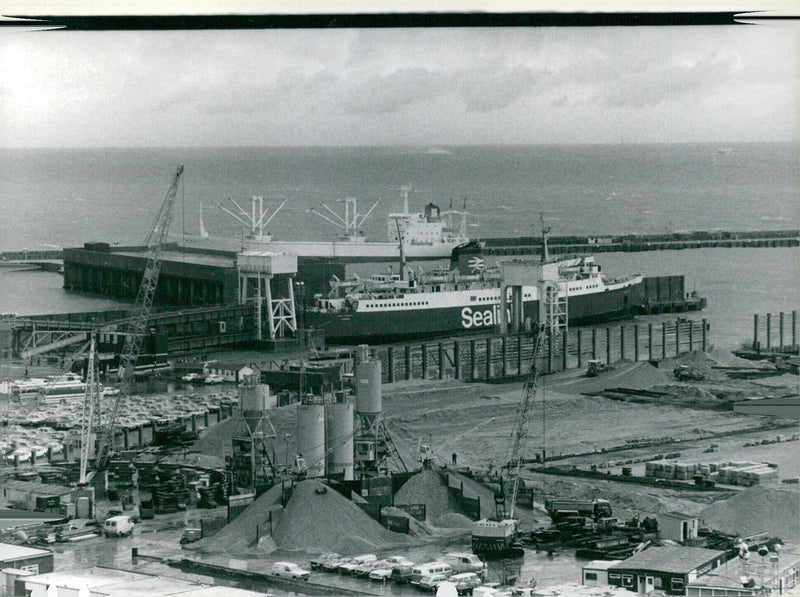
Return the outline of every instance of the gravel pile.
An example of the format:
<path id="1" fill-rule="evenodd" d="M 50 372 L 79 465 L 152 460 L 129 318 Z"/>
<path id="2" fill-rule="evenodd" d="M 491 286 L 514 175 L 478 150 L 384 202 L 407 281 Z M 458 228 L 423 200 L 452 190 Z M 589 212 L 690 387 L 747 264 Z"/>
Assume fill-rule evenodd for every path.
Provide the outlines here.
<path id="1" fill-rule="evenodd" d="M 231 452 L 231 440 L 237 429 L 239 418 L 234 415 L 205 430 L 193 445 L 192 449 L 208 455 L 224 458 L 225 451 Z M 295 440 L 296 430 L 296 418 L 297 404 L 268 410 L 269 419 L 276 432 L 277 439 L 272 440 L 277 454 L 282 457 L 286 453 L 293 455 L 296 451 Z M 289 433 L 288 445 L 283 437 L 285 433 Z M 243 432 L 245 428 L 240 425 L 239 433 Z"/>
<path id="2" fill-rule="evenodd" d="M 256 553 L 267 554 L 274 551 L 277 547 L 273 539 L 269 537 L 267 530 L 271 511 L 274 520 L 281 515 L 280 499 L 283 489 L 278 485 L 261 495 L 256 501 L 229 524 L 224 527 L 211 537 L 207 537 L 195 543 L 185 545 L 187 549 L 228 554 L 249 554 Z M 257 542 L 257 527 L 259 535 L 264 536 Z"/>
<path id="3" fill-rule="evenodd" d="M 443 515 L 456 511 L 455 503 L 449 495 L 447 487 L 442 482 L 438 474 L 434 470 L 425 469 L 410 478 L 399 490 L 395 495 L 393 502 L 397 505 L 422 504 L 426 505 L 426 521 L 432 521 L 438 519 Z"/>
<path id="4" fill-rule="evenodd" d="M 700 513 L 700 518 L 711 528 L 727 533 L 743 535 L 765 532 L 772 536 L 781 538 L 785 541 L 795 542 L 800 535 L 800 494 L 797 490 L 765 487 L 754 487 L 738 493 L 729 499 L 713 503 Z"/>
<path id="5" fill-rule="evenodd" d="M 433 520 L 433 525 L 440 528 L 457 529 L 470 529 L 474 523 L 469 518 L 459 513 L 454 512 L 452 513 L 445 514 Z"/>
<path id="6" fill-rule="evenodd" d="M 280 550 L 330 551 L 346 555 L 375 551 L 409 543 L 409 537 L 389 531 L 369 516 L 355 504 L 334 490 L 315 480 L 307 480 L 296 485 L 292 496 L 274 527 L 273 539 Z"/>

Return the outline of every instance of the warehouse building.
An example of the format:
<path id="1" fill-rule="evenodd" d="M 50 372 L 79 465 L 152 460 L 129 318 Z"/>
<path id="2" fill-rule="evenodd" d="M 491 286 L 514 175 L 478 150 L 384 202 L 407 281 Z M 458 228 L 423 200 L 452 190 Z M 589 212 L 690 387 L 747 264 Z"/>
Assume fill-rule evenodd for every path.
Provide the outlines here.
<path id="1" fill-rule="evenodd" d="M 726 561 L 726 552 L 692 547 L 672 546 L 651 547 L 613 566 L 608 569 L 608 585 L 621 587 L 643 594 L 660 591 L 670 595 L 685 595 L 687 585 L 702 575 L 718 567 Z"/>

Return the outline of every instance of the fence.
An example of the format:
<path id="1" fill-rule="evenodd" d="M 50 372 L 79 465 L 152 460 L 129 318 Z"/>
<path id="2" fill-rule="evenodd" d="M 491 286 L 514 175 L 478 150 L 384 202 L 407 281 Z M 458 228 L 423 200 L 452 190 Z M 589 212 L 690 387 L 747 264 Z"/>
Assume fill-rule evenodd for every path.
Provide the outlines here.
<path id="1" fill-rule="evenodd" d="M 417 342 L 378 347 L 375 354 L 382 360 L 383 383 L 414 379 L 457 379 L 465 381 L 484 381 L 524 375 L 529 370 L 533 356 L 535 336 L 527 333 L 483 336 L 466 339 L 449 339 L 436 342 Z M 707 350 L 709 343 L 707 322 L 680 318 L 673 321 L 642 324 L 622 324 L 611 327 L 575 328 L 557 338 L 548 338 L 544 357 L 544 372 L 552 372 L 576 367 L 581 368 L 591 359 L 601 359 L 608 363 L 626 359 L 634 361 L 663 359 L 689 352 Z"/>

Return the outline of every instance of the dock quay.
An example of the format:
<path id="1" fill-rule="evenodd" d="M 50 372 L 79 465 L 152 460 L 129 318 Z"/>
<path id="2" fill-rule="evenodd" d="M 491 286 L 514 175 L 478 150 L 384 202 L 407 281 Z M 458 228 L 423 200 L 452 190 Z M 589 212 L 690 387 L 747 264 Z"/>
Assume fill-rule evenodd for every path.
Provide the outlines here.
<path id="1" fill-rule="evenodd" d="M 415 379 L 451 379 L 486 382 L 521 378 L 526 375 L 532 362 L 535 337 L 528 333 L 511 333 L 450 338 L 438 341 L 399 343 L 375 347 L 376 355 L 383 363 L 383 383 Z M 706 321 L 681 318 L 668 322 L 641 324 L 622 323 L 612 326 L 572 329 L 560 338 L 561 343 L 548 342 L 543 360 L 546 373 L 575 368 L 582 369 L 590 359 L 601 359 L 610 364 L 623 360 L 650 361 L 665 359 L 696 351 L 706 351 L 710 344 L 709 327 Z"/>

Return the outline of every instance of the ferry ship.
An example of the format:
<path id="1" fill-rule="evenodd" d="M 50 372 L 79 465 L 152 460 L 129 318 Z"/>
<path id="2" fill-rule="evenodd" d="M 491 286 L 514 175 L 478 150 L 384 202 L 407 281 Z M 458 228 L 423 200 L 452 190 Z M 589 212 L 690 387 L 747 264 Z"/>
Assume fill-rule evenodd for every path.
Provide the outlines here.
<path id="1" fill-rule="evenodd" d="M 453 253 L 450 270 L 424 273 L 409 273 L 407 280 L 396 274 L 375 275 L 366 279 L 334 280 L 331 292 L 325 296 L 317 294 L 305 314 L 307 326 L 324 330 L 326 339 L 344 343 L 393 341 L 413 337 L 487 331 L 501 323 L 500 293 L 502 281 L 499 268 L 488 268 L 480 255 L 480 244 L 473 242 L 458 247 Z M 571 324 L 584 324 L 628 317 L 643 300 L 644 288 L 641 273 L 614 279 L 606 278 L 592 255 L 546 260 L 557 265 L 559 294 L 567 299 L 568 319 Z M 534 280 L 522 289 L 523 319 L 527 326 L 534 326 L 538 320 L 538 288 Z M 510 322 L 510 308 L 505 315 Z"/>

